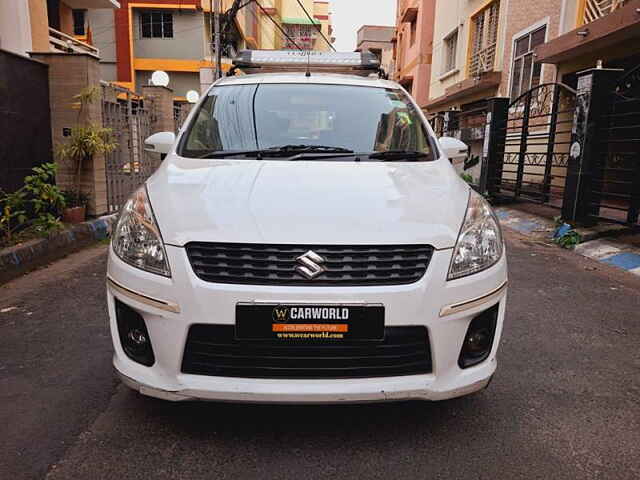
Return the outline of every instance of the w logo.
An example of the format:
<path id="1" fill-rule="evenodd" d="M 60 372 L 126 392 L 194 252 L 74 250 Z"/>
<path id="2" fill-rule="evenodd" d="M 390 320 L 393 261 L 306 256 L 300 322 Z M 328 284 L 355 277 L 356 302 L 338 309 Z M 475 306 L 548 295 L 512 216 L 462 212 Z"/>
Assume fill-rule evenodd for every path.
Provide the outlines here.
<path id="1" fill-rule="evenodd" d="M 286 323 L 288 320 L 288 308 L 282 307 L 275 307 L 273 310 L 272 316 L 274 323 Z"/>

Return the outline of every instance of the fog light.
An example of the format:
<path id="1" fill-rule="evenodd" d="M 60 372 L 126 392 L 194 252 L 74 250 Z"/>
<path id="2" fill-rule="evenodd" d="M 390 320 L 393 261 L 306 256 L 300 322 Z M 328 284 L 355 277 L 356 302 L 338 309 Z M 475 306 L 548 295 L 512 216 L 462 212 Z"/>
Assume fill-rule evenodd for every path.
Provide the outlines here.
<path id="1" fill-rule="evenodd" d="M 137 329 L 133 329 L 135 330 L 130 330 L 127 335 L 129 341 L 138 346 L 144 346 L 148 341 L 147 337 L 144 332 L 141 331 Z"/>
<path id="2" fill-rule="evenodd" d="M 468 328 L 459 357 L 458 363 L 461 368 L 468 368 L 478 364 L 486 360 L 490 353 L 493 345 L 499 308 L 499 303 L 474 318 L 471 322 Z"/>
<path id="3" fill-rule="evenodd" d="M 146 366 L 152 366 L 155 362 L 155 358 L 147 329 L 144 320 L 140 314 L 125 304 L 116 299 L 115 301 L 116 315 L 119 336 L 122 348 L 126 355 L 132 360 Z"/>

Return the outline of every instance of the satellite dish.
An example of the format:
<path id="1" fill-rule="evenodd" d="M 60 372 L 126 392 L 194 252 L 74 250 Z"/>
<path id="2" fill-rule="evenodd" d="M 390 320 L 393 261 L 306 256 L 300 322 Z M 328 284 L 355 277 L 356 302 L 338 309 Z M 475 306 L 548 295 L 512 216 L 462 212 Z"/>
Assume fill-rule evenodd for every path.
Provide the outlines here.
<path id="1" fill-rule="evenodd" d="M 189 103 L 196 103 L 199 101 L 200 97 L 199 93 L 195 90 L 191 90 L 186 93 L 186 98 Z"/>
<path id="2" fill-rule="evenodd" d="M 164 71 L 154 71 L 151 77 L 151 81 L 152 85 L 156 86 L 160 86 L 167 87 L 169 83 L 170 79 L 168 74 Z"/>

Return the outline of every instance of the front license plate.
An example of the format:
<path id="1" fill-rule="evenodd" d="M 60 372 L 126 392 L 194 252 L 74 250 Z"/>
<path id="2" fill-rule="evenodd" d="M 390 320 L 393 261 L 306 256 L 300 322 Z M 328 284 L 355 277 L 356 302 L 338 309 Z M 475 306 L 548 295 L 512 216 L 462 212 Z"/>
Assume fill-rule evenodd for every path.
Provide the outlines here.
<path id="1" fill-rule="evenodd" d="M 236 304 L 236 337 L 240 340 L 320 341 L 380 341 L 384 339 L 384 305 L 327 305 L 283 304 Z"/>

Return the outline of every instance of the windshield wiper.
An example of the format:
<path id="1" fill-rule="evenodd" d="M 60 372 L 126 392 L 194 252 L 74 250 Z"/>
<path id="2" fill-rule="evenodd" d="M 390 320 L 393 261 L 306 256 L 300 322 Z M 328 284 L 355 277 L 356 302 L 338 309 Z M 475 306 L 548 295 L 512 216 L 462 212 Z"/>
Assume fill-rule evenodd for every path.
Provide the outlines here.
<path id="1" fill-rule="evenodd" d="M 210 159 L 223 158 L 237 156 L 256 156 L 256 158 L 260 159 L 265 150 L 231 150 L 227 151 L 223 150 L 217 151 L 211 151 L 196 158 L 205 159 Z"/>
<path id="2" fill-rule="evenodd" d="M 326 154 L 328 158 L 332 154 L 339 154 L 346 155 L 355 153 L 347 148 L 330 146 L 314 145 L 284 145 L 286 146 L 272 147 L 267 149 L 245 150 L 221 150 L 208 152 L 197 158 L 208 159 L 224 158 L 238 156 L 255 156 L 257 160 L 266 157 L 287 157 L 291 156 L 291 160 L 298 160 L 301 155 L 306 154 Z"/>
<path id="3" fill-rule="evenodd" d="M 416 161 L 420 159 L 425 158 L 431 157 L 430 153 L 414 151 L 402 150 L 390 150 L 386 151 L 374 152 L 368 155 L 370 159 L 386 161 Z"/>
<path id="4" fill-rule="evenodd" d="M 350 154 L 355 152 L 347 148 L 321 145 L 303 145 L 286 145 L 277 147 L 273 147 L 267 150 L 279 153 L 291 153 L 295 154 L 308 153 L 341 153 Z"/>

